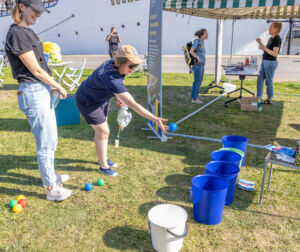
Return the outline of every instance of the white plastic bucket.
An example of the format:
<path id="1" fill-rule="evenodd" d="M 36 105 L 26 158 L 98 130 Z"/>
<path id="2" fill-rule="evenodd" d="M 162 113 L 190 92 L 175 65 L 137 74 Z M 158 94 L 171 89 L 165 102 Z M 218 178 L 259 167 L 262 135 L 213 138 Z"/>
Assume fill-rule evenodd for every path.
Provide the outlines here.
<path id="1" fill-rule="evenodd" d="M 168 204 L 160 204 L 150 209 L 148 213 L 148 227 L 151 234 L 153 247 L 156 251 L 163 252 L 178 252 L 182 248 L 183 242 L 183 238 L 187 235 L 188 231 L 186 224 L 187 217 L 187 213 L 183 208 L 176 205 Z"/>

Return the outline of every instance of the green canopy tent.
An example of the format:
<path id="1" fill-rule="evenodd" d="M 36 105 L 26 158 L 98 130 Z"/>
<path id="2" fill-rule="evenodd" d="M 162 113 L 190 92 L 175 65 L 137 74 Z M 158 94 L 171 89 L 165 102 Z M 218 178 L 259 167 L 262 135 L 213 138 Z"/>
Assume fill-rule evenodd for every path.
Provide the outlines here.
<path id="1" fill-rule="evenodd" d="M 217 19 L 217 42 L 215 79 L 216 85 L 220 79 L 221 71 L 219 64 L 222 50 L 221 47 L 222 24 L 223 20 L 250 19 L 268 19 L 291 18 L 300 18 L 300 0 L 214 0 L 150 0 L 149 22 L 148 37 L 148 70 L 147 85 L 148 105 L 149 111 L 158 116 L 162 116 L 162 96 L 161 73 L 161 54 L 162 10 L 194 16 Z M 166 136 L 155 126 L 154 122 L 150 121 L 148 123 L 149 127 L 161 141 L 167 141 Z"/>
<path id="2" fill-rule="evenodd" d="M 271 19 L 294 18 L 300 18 L 300 0 L 164 0 L 163 5 L 163 10 L 168 11 L 175 12 L 193 16 L 208 18 L 218 19 L 217 26 L 217 35 L 216 58 L 216 71 L 215 79 L 217 84 L 219 82 L 221 75 L 221 70 L 219 64 L 221 58 L 222 44 L 221 40 L 222 28 L 222 20 L 226 20 L 230 19 L 234 20 L 239 19 Z"/>
<path id="3" fill-rule="evenodd" d="M 207 18 L 222 19 L 268 19 L 291 18 L 300 18 L 300 0 L 230 0 L 164 0 L 163 7 L 165 11 L 171 11 L 194 16 L 198 16 Z"/>

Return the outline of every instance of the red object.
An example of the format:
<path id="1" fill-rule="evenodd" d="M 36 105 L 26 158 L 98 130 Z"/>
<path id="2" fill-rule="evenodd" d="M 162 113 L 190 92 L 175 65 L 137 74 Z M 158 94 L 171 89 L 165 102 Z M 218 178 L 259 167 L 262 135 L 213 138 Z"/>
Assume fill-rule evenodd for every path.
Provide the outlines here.
<path id="1" fill-rule="evenodd" d="M 246 66 L 250 65 L 249 64 L 249 58 L 246 58 L 245 65 Z"/>
<path id="2" fill-rule="evenodd" d="M 22 207 L 22 208 L 26 207 L 26 203 L 27 204 L 25 199 L 21 199 L 18 201 L 18 205 L 19 203 Z"/>

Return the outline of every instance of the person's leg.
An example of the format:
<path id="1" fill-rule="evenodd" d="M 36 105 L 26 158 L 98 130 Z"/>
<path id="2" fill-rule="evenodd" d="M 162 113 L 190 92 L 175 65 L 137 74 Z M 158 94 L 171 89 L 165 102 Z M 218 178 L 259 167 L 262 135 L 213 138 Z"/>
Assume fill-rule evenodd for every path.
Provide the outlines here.
<path id="1" fill-rule="evenodd" d="M 265 72 L 266 78 L 267 93 L 267 97 L 269 101 L 271 101 L 274 95 L 273 82 L 273 80 L 274 74 L 278 64 L 277 61 L 268 61 L 268 64 Z"/>
<path id="2" fill-rule="evenodd" d="M 198 98 L 199 90 L 199 89 L 202 83 L 204 75 L 204 66 L 205 65 L 201 64 L 199 70 L 199 85 L 197 91 L 197 96 Z"/>
<path id="3" fill-rule="evenodd" d="M 46 186 L 50 186 L 54 184 L 56 180 L 56 176 L 54 170 L 54 153 L 56 149 L 57 139 L 57 134 L 56 121 L 54 111 L 50 109 L 50 94 L 48 89 L 42 84 L 31 84 L 26 87 L 22 92 L 24 97 L 26 101 L 27 106 L 24 112 L 26 115 L 30 125 L 32 134 L 34 135 L 37 148 L 37 159 L 39 168 L 41 175 L 43 181 Z M 23 109 L 20 107 L 21 111 Z"/>
<path id="4" fill-rule="evenodd" d="M 95 142 L 96 151 L 98 158 L 100 162 L 101 168 L 105 168 L 103 169 L 109 168 L 109 165 L 107 163 L 107 149 L 109 133 L 109 127 L 107 123 L 107 121 L 104 122 L 104 123 L 96 125 L 91 125 L 95 132 L 94 140 Z"/>
<path id="5" fill-rule="evenodd" d="M 200 66 L 201 65 L 197 64 L 192 67 L 194 75 L 194 80 L 191 93 L 191 99 L 195 100 L 196 99 L 198 98 L 198 92 L 201 82 L 201 71 Z"/>
<path id="6" fill-rule="evenodd" d="M 263 59 L 260 70 L 260 75 L 258 76 L 257 83 L 257 98 L 262 99 L 263 95 L 264 82 L 265 76 L 265 72 L 264 68 L 265 64 L 263 63 L 265 62 Z"/>

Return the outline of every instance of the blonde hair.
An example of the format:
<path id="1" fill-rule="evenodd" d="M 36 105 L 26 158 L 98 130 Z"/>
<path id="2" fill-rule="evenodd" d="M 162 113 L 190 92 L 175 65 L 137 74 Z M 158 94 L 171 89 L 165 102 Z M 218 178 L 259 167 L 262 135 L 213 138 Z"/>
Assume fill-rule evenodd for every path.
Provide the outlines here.
<path id="1" fill-rule="evenodd" d="M 12 17 L 14 21 L 16 24 L 20 24 L 22 20 L 23 16 L 22 12 L 19 6 L 19 4 L 16 4 L 13 8 L 12 13 Z"/>
<path id="2" fill-rule="evenodd" d="M 119 68 L 120 67 L 125 64 L 128 64 L 126 63 L 130 61 L 126 58 L 124 57 L 117 57 L 115 58 L 114 59 L 115 66 Z"/>
<path id="3" fill-rule="evenodd" d="M 275 22 L 271 24 L 277 31 L 276 34 L 277 32 L 277 36 L 281 31 L 282 27 L 282 23 L 278 22 Z"/>

